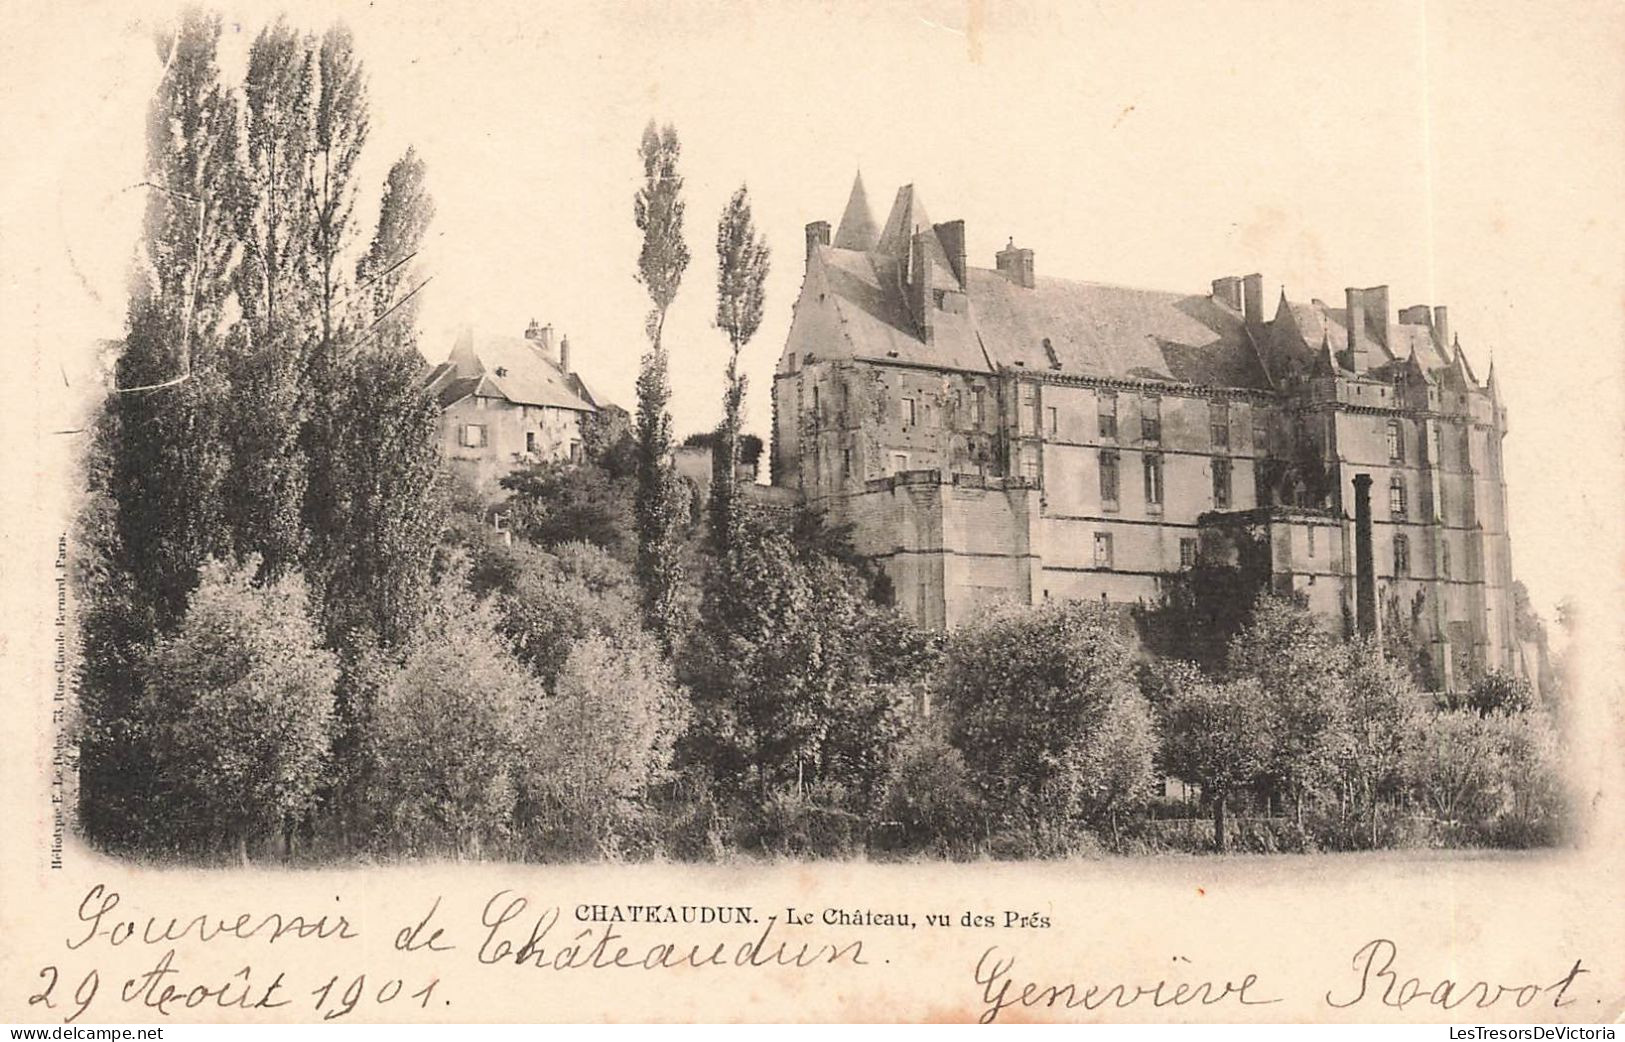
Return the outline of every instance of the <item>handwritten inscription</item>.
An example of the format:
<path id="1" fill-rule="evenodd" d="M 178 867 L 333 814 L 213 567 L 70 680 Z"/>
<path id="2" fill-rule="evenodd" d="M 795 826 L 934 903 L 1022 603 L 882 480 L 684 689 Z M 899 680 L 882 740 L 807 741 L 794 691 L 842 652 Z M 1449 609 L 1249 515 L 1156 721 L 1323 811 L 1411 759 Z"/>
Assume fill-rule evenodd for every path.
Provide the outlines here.
<path id="1" fill-rule="evenodd" d="M 1003 1011 L 1015 1006 L 1094 1010 L 1105 1008 L 1124 1009 L 1138 1005 L 1153 1007 L 1223 1004 L 1249 1006 L 1279 1003 L 1281 998 L 1260 998 L 1258 976 L 1250 972 L 1237 981 L 1171 981 L 1166 978 L 1137 983 L 1042 984 L 1031 980 L 1018 986 L 1012 975 L 1017 959 L 996 957 L 997 945 L 984 951 L 975 968 L 975 982 L 981 986 L 985 1007 L 978 1021 L 983 1024 L 994 1023 Z"/>
<path id="2" fill-rule="evenodd" d="M 1393 968 L 1400 951 L 1394 941 L 1379 938 L 1362 946 L 1351 961 L 1358 976 L 1358 982 L 1348 988 L 1326 992 L 1325 1002 L 1335 1008 L 1348 1008 L 1368 1001 L 1398 1009 L 1419 1002 L 1453 1010 L 1471 1003 L 1472 1008 L 1485 1009 L 1507 1001 L 1519 1008 L 1527 1007 L 1545 995 L 1550 995 L 1552 1007 L 1559 1008 L 1572 1004 L 1567 992 L 1579 975 L 1589 973 L 1578 958 L 1566 974 L 1550 983 L 1525 982 L 1513 984 L 1443 978 L 1425 980 L 1416 976 L 1403 976 Z"/>
<path id="3" fill-rule="evenodd" d="M 331 1021 L 364 1011 L 445 1011 L 455 999 L 443 977 L 460 965 L 487 974 L 492 987 L 505 987 L 515 971 L 657 971 L 886 973 L 901 953 L 872 951 L 899 928 L 1000 935 L 1001 944 L 983 947 L 971 970 L 982 1024 L 1027 1011 L 1049 1018 L 1071 1011 L 1134 1016 L 1162 1009 L 1213 1010 L 1206 1018 L 1238 1019 L 1246 1008 L 1277 1005 L 1287 998 L 1257 972 L 1198 973 L 1188 957 L 1176 956 L 1170 969 L 1138 979 L 1107 974 L 1087 981 L 1033 972 L 1031 954 L 1018 955 L 1024 934 L 1053 928 L 1047 912 L 935 911 L 793 908 L 772 915 L 743 905 L 556 905 L 510 889 L 497 890 L 478 910 L 451 915 L 440 896 L 387 926 L 394 945 L 360 943 L 364 930 L 348 916 L 334 911 L 243 910 L 150 914 L 100 882 L 86 890 L 62 939 L 62 958 L 39 968 L 28 1006 L 71 1024 L 94 1009 L 110 1020 L 138 1010 L 168 1018 L 187 1011 L 229 1011 L 242 1020 L 269 1009 Z M 1572 1006 L 1578 979 L 1591 972 L 1576 958 L 1566 973 L 1531 982 L 1438 976 L 1406 964 L 1397 942 L 1381 937 L 1356 949 L 1347 975 L 1315 999 L 1332 1009 L 1406 1010 L 1414 1005 L 1473 1012 L 1494 1007 Z M 337 973 L 306 956 L 319 949 Z"/>

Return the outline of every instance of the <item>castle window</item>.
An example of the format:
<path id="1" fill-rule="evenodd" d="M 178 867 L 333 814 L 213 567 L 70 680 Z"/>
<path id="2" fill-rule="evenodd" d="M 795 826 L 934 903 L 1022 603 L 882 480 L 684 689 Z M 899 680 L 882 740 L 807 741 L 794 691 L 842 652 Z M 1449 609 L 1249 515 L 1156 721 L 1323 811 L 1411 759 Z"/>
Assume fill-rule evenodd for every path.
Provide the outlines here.
<path id="1" fill-rule="evenodd" d="M 1146 454 L 1143 458 L 1144 484 L 1145 501 L 1149 505 L 1154 506 L 1161 505 L 1163 498 L 1163 480 L 1162 457 L 1157 454 Z"/>
<path id="2" fill-rule="evenodd" d="M 916 400 L 910 397 L 901 398 L 902 408 L 902 422 L 907 426 L 913 426 L 917 423 Z"/>
<path id="3" fill-rule="evenodd" d="M 1106 509 L 1116 509 L 1119 497 L 1119 457 L 1116 451 L 1101 451 L 1099 459 L 1100 481 L 1100 492 L 1103 505 Z"/>
<path id="4" fill-rule="evenodd" d="M 1399 420 L 1389 420 L 1387 424 L 1387 445 L 1390 462 L 1404 462 L 1404 445 L 1402 428 Z"/>
<path id="5" fill-rule="evenodd" d="M 1267 426 L 1262 425 L 1258 425 L 1253 428 L 1253 445 L 1255 453 L 1262 453 L 1268 451 L 1269 447 L 1269 431 Z"/>
<path id="6" fill-rule="evenodd" d="M 893 474 L 901 473 L 909 469 L 909 457 L 907 453 L 893 453 L 891 457 Z"/>
<path id="7" fill-rule="evenodd" d="M 1404 518 L 1407 514 L 1407 491 L 1404 479 L 1401 475 L 1395 475 L 1391 478 L 1389 487 L 1390 497 L 1390 514 L 1396 518 Z"/>
<path id="8" fill-rule="evenodd" d="M 1036 483 L 1039 477 L 1039 460 L 1034 456 L 1027 456 L 1022 463 L 1022 474 L 1025 479 L 1030 482 Z"/>
<path id="9" fill-rule="evenodd" d="M 843 448 L 842 453 L 842 481 L 849 480 L 851 476 L 851 448 Z"/>
<path id="10" fill-rule="evenodd" d="M 1058 433 L 1058 411 L 1057 407 L 1052 406 L 1047 408 L 1047 429 L 1050 434 L 1054 435 Z"/>
<path id="11" fill-rule="evenodd" d="M 1450 548 L 1448 542 L 1441 541 L 1439 545 L 1440 555 L 1440 574 L 1447 578 L 1451 576 L 1451 571 Z"/>
<path id="12" fill-rule="evenodd" d="M 1110 533 L 1096 532 L 1094 536 L 1094 564 L 1096 568 L 1109 569 L 1113 567 L 1112 538 Z"/>
<path id="13" fill-rule="evenodd" d="M 1227 459 L 1221 459 L 1215 458 L 1212 462 L 1212 473 L 1213 495 L 1214 504 L 1217 509 L 1224 509 L 1229 507 L 1231 500 L 1231 462 Z"/>
<path id="14" fill-rule="evenodd" d="M 477 448 L 484 447 L 488 444 L 486 426 L 481 424 L 466 424 L 461 426 L 461 435 L 460 442 L 465 447 Z"/>
<path id="15" fill-rule="evenodd" d="M 1041 420 L 1039 410 L 1036 387 L 1028 384 L 1022 387 L 1021 408 L 1020 422 L 1024 431 L 1031 431 L 1036 433 L 1040 428 Z"/>
<path id="16" fill-rule="evenodd" d="M 1099 421 L 1099 433 L 1102 438 L 1114 440 L 1118 437 L 1117 416 L 1117 395 L 1113 392 L 1101 392 L 1097 400 L 1097 405 Z"/>
<path id="17" fill-rule="evenodd" d="M 1212 447 L 1216 449 L 1227 449 L 1229 445 L 1229 408 L 1227 402 L 1214 401 L 1210 405 L 1210 432 Z"/>
<path id="18" fill-rule="evenodd" d="M 1180 566 L 1184 569 L 1189 569 L 1195 567 L 1197 555 L 1197 540 L 1193 538 L 1181 538 L 1179 543 L 1180 551 Z"/>
<path id="19" fill-rule="evenodd" d="M 1443 466 L 1442 439 L 1442 423 L 1435 421 L 1432 427 L 1433 457 L 1432 463 L 1436 466 Z"/>
<path id="20" fill-rule="evenodd" d="M 1311 524 L 1307 529 L 1307 553 L 1310 558 L 1314 558 L 1317 552 L 1316 539 L 1316 528 Z"/>
<path id="21" fill-rule="evenodd" d="M 1408 537 L 1404 534 L 1395 534 L 1393 543 L 1394 561 L 1394 572 L 1397 577 L 1409 576 L 1410 572 L 1410 558 Z"/>
<path id="22" fill-rule="evenodd" d="M 812 388 L 812 419 L 815 427 L 820 426 L 821 416 L 821 394 L 819 386 L 815 384 Z"/>
<path id="23" fill-rule="evenodd" d="M 1160 398 L 1154 397 L 1147 397 L 1142 399 L 1141 412 L 1141 440 L 1151 442 L 1156 442 L 1160 440 Z"/>

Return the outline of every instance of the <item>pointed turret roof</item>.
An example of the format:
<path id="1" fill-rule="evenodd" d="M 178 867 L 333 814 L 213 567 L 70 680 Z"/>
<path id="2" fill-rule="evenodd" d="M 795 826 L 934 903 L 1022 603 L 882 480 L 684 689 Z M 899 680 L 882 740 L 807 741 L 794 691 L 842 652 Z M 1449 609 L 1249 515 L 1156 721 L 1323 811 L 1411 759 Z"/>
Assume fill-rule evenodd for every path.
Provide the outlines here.
<path id="1" fill-rule="evenodd" d="M 932 230 L 931 222 L 912 184 L 899 188 L 895 201 L 879 240 L 878 249 L 895 256 L 906 256 L 914 233 Z"/>
<path id="2" fill-rule="evenodd" d="M 833 245 L 838 248 L 858 250 L 867 252 L 875 248 L 878 237 L 877 227 L 865 191 L 860 172 L 856 175 L 846 207 L 835 234 Z"/>

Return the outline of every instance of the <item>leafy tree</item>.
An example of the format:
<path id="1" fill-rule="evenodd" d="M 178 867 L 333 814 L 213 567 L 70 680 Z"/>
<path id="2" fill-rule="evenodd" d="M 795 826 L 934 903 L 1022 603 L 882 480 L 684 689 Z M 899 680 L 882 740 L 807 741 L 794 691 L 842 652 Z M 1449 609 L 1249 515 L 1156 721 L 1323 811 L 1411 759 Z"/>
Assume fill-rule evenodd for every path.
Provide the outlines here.
<path id="1" fill-rule="evenodd" d="M 544 849 L 568 855 L 598 857 L 615 854 L 628 829 L 639 819 L 644 794 L 668 777 L 674 743 L 686 723 L 686 698 L 674 682 L 669 664 L 651 642 L 640 640 L 619 644 L 593 633 L 572 645 L 552 687 L 527 733 L 521 777 L 525 826 L 535 830 Z"/>
<path id="2" fill-rule="evenodd" d="M 1403 663 L 1385 655 L 1371 640 L 1352 641 L 1343 648 L 1341 670 L 1347 706 L 1343 724 L 1347 736 L 1342 744 L 1345 784 L 1352 811 L 1367 822 L 1370 846 L 1379 843 L 1378 811 L 1381 803 L 1395 795 L 1403 780 L 1405 748 L 1423 699 Z"/>
<path id="3" fill-rule="evenodd" d="M 827 793 L 838 789 L 864 810 L 878 796 L 901 725 L 901 709 L 932 658 L 930 640 L 899 615 L 868 600 L 861 576 L 829 557 L 803 557 L 783 527 L 765 517 L 746 513 L 728 552 L 709 574 L 699 623 L 680 668 L 695 701 L 695 720 L 685 744 L 686 761 L 710 764 L 725 792 L 762 798 L 771 789 L 784 787 L 803 792 L 820 782 Z"/>
<path id="4" fill-rule="evenodd" d="M 391 646 L 409 640 L 425 609 L 433 547 L 445 517 L 440 477 L 439 410 L 419 379 L 418 335 L 414 322 L 417 285 L 407 284 L 411 263 L 434 211 L 424 186 L 424 166 L 410 150 L 390 170 L 382 198 L 376 234 L 357 266 L 357 286 L 366 286 L 371 326 L 332 370 L 339 376 L 329 390 L 326 411 L 330 441 L 311 461 L 328 469 L 320 484 L 329 492 L 313 530 L 312 551 L 322 575 L 323 617 L 329 636 L 339 647 L 354 643 L 357 633 Z"/>
<path id="5" fill-rule="evenodd" d="M 306 614 L 306 590 L 296 572 L 260 588 L 253 584 L 257 561 L 238 566 L 207 564 L 180 629 L 157 644 L 142 666 L 153 719 L 161 730 L 160 761 L 171 835 L 205 846 L 219 840 L 234 841 L 245 857 L 248 841 L 278 827 L 287 835 L 313 811 L 332 735 L 333 691 L 338 672 L 333 654 L 321 648 L 318 634 Z"/>
<path id="6" fill-rule="evenodd" d="M 522 467 L 501 480 L 502 487 L 510 491 L 509 504 L 515 528 L 529 541 L 545 548 L 572 542 L 589 542 L 620 558 L 634 558 L 632 482 L 618 479 L 590 458 L 582 463 L 551 461 Z"/>
<path id="7" fill-rule="evenodd" d="M 940 684 L 949 715 L 951 741 L 962 753 L 976 785 L 995 813 L 1024 825 L 1056 847 L 1064 846 L 1085 799 L 1085 790 L 1113 772 L 1083 767 L 1093 758 L 1107 755 L 1094 744 L 1107 739 L 1101 723 L 1119 699 L 1128 699 L 1134 682 L 1134 645 L 1115 615 L 1102 605 L 1071 602 L 995 613 L 950 635 Z"/>
<path id="8" fill-rule="evenodd" d="M 551 552 L 516 547 L 518 562 L 511 582 L 498 598 L 501 623 L 519 656 L 551 690 L 555 685 L 574 646 L 596 637 L 635 656 L 659 651 L 658 641 L 642 627 L 635 583 L 628 567 L 591 544 L 579 543 L 558 546 Z"/>
<path id="9" fill-rule="evenodd" d="M 1276 719 L 1258 679 L 1248 678 L 1217 682 L 1189 663 L 1170 662 L 1157 672 L 1153 685 L 1163 741 L 1162 766 L 1176 777 L 1200 785 L 1214 813 L 1214 848 L 1221 853 L 1227 849 L 1226 818 L 1229 798 L 1252 784 L 1270 764 Z"/>
<path id="10" fill-rule="evenodd" d="M 975 826 L 980 816 L 978 797 L 962 753 L 949 742 L 939 718 L 918 721 L 899 742 L 890 766 L 880 810 L 882 822 L 894 824 L 900 831 L 899 842 L 907 849 L 930 849 L 941 853 L 963 848 L 973 841 Z"/>
<path id="11" fill-rule="evenodd" d="M 303 512 L 308 480 L 306 454 L 300 442 L 308 412 L 304 376 L 308 353 L 316 347 L 312 322 L 320 291 L 313 272 L 313 216 L 308 205 L 308 159 L 315 147 L 316 60 L 310 40 L 280 21 L 262 30 L 251 45 L 245 82 L 246 141 L 235 215 L 236 236 L 243 248 L 234 279 L 241 318 L 230 333 L 229 353 L 234 397 L 226 437 L 232 460 L 226 490 L 238 558 L 259 555 L 267 576 L 275 576 L 300 561 L 304 552 Z"/>
<path id="12" fill-rule="evenodd" d="M 684 202 L 681 197 L 683 179 L 676 169 L 681 146 L 672 126 L 659 131 L 652 120 L 644 131 L 640 147 L 645 182 L 634 198 L 634 218 L 644 237 L 639 257 L 638 279 L 651 296 L 652 308 L 645 325 L 651 348 L 643 357 L 637 382 L 637 481 L 635 507 L 638 537 L 638 574 L 647 617 L 669 648 L 675 641 L 682 570 L 680 547 L 687 509 L 671 463 L 672 423 L 668 407 L 670 392 L 663 332 L 666 316 L 691 256 L 683 239 Z"/>
<path id="13" fill-rule="evenodd" d="M 724 413 L 713 455 L 714 470 L 710 505 L 712 532 L 718 546 L 725 550 L 737 522 L 737 473 L 742 406 L 747 387 L 746 377 L 739 370 L 739 354 L 760 326 L 765 298 L 765 284 L 770 262 L 770 250 L 754 226 L 747 190 L 743 185 L 731 197 L 720 218 L 717 232 L 718 278 L 717 326 L 729 336 L 730 351 L 724 395 Z"/>
<path id="14" fill-rule="evenodd" d="M 1474 827 L 1492 818 L 1501 809 L 1506 768 L 1500 718 L 1482 716 L 1470 710 L 1450 710 L 1419 715 L 1413 725 L 1406 748 L 1406 776 L 1417 798 L 1438 817 L 1449 823 Z"/>
<path id="15" fill-rule="evenodd" d="M 1520 713 L 1532 708 L 1534 699 L 1530 684 L 1527 680 L 1508 671 L 1492 670 L 1475 680 L 1467 693 L 1466 706 L 1482 715 L 1493 713 Z"/>
<path id="16" fill-rule="evenodd" d="M 1120 815 L 1146 803 L 1155 781 L 1154 759 L 1160 743 L 1149 704 L 1136 687 L 1122 687 L 1115 690 L 1104 709 L 1092 739 L 1078 749 L 1068 765 L 1078 798 L 1081 817 L 1093 825 L 1109 827 L 1116 842 Z"/>
<path id="17" fill-rule="evenodd" d="M 220 320 L 227 296 L 233 243 L 229 218 L 237 145 L 236 110 L 230 94 L 220 82 L 217 58 L 221 21 L 192 9 L 186 13 L 173 37 L 158 41 L 166 70 L 147 111 L 147 197 L 141 261 L 135 276 L 124 348 L 116 367 L 117 394 L 111 426 L 109 489 L 117 507 L 118 553 L 132 581 L 132 592 L 164 630 L 181 617 L 201 563 L 229 546 L 221 491 L 228 461 L 220 446 L 220 433 L 227 414 L 227 382 L 220 363 Z"/>
<path id="18" fill-rule="evenodd" d="M 462 568 L 456 564 L 437 586 L 426 632 L 404 651 L 400 665 L 382 682 L 373 712 L 378 785 L 374 789 L 385 830 L 384 841 L 413 851 L 448 849 L 460 856 L 476 856 L 511 837 L 517 789 L 517 768 L 528 723 L 546 695 L 541 683 L 512 655 L 491 605 L 475 601 L 463 588 Z"/>
<path id="19" fill-rule="evenodd" d="M 1274 722 L 1270 773 L 1294 807 L 1300 826 L 1305 799 L 1335 783 L 1347 696 L 1342 690 L 1335 643 L 1303 604 L 1266 594 L 1256 602 L 1251 620 L 1231 642 L 1228 653 L 1228 673 L 1235 678 L 1255 678 L 1262 687 Z"/>

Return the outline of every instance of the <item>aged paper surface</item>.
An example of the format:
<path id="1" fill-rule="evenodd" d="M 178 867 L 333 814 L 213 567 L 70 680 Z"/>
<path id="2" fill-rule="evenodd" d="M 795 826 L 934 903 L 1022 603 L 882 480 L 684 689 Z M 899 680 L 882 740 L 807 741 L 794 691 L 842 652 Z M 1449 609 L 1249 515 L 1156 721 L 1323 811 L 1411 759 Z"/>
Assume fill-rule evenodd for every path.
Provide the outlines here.
<path id="1" fill-rule="evenodd" d="M 358 1021 L 1201 1020 L 1613 1022 L 1625 1013 L 1625 913 L 1621 913 L 1620 448 L 1625 275 L 1625 12 L 1608 3 L 1048 5 L 970 4 L 288 4 L 290 23 L 313 31 L 346 19 L 372 79 L 372 184 L 408 143 L 425 156 L 437 205 L 424 351 L 437 361 L 463 322 L 516 331 L 539 313 L 575 331 L 612 398 L 631 404 L 646 301 L 633 279 L 637 134 L 651 117 L 683 132 L 696 264 L 672 315 L 674 413 L 683 432 L 712 423 L 724 352 L 710 318 L 710 217 L 745 180 L 776 258 L 763 328 L 752 349 L 746 428 L 767 436 L 773 365 L 789 326 L 806 222 L 836 219 L 855 168 L 882 194 L 912 181 L 945 219 L 964 216 L 978 265 L 1011 237 L 1034 245 L 1046 274 L 1199 292 L 1223 272 L 1263 270 L 1267 293 L 1334 299 L 1345 283 L 1393 282 L 1397 298 L 1448 303 L 1474 366 L 1494 365 L 1511 421 L 1506 446 L 1514 568 L 1546 619 L 1566 600 L 1580 619 L 1569 638 L 1582 677 L 1565 749 L 1584 828 L 1559 849 L 1153 857 L 969 863 L 756 860 L 711 864 L 531 865 L 451 862 L 203 869 L 135 864 L 92 851 L 72 834 L 72 640 L 64 585 L 84 428 L 102 384 L 98 342 L 123 336 L 126 274 L 140 227 L 144 108 L 159 73 L 150 39 L 171 9 L 106 3 L 6 6 L 0 298 L 10 365 L 5 385 L 3 838 L 0 847 L 0 1017 L 10 1022 Z M 692 906 L 719 923 L 604 922 L 601 909 Z M 228 44 L 237 56 L 277 7 L 223 4 Z M 1446 1010 L 1428 1000 L 1444 981 L 1486 982 L 1494 1005 Z M 867 924 L 906 912 L 912 927 Z"/>

